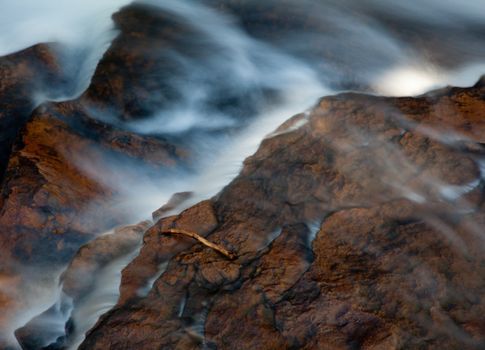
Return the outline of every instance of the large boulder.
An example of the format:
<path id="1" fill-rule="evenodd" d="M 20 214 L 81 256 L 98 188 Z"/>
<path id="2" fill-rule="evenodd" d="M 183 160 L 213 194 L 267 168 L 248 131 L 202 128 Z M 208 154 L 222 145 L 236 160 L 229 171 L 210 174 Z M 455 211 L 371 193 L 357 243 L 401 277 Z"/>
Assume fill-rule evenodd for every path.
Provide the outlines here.
<path id="1" fill-rule="evenodd" d="M 162 219 L 145 234 L 144 245 L 139 254 L 123 272 L 120 301 L 87 335 L 80 349 L 191 348 L 244 349 L 248 348 L 365 349 L 425 348 L 430 349 L 479 349 L 485 347 L 485 266 L 482 235 L 485 222 L 483 161 L 485 156 L 485 85 L 481 82 L 471 88 L 447 88 L 414 98 L 389 98 L 352 94 L 323 98 L 311 112 L 295 116 L 265 139 L 256 153 L 245 161 L 243 170 L 219 195 L 176 216 Z M 232 261 L 203 245 L 162 233 L 169 227 L 197 231 L 209 239 L 237 253 L 238 258 Z"/>

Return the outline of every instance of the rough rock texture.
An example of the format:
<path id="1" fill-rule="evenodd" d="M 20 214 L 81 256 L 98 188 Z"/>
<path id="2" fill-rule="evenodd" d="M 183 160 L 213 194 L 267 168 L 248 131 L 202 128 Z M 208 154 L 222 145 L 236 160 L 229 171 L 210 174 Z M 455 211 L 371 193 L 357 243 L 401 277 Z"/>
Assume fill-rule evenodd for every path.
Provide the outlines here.
<path id="1" fill-rule="evenodd" d="M 323 99 L 310 115 L 298 115 L 276 131 L 246 163 L 242 173 L 219 196 L 199 204 L 174 217 L 164 218 L 146 233 L 140 254 L 124 271 L 119 302 L 89 334 L 83 348 L 115 349 L 152 348 L 373 348 L 482 348 L 485 325 L 483 316 L 484 270 L 482 233 L 484 225 L 483 182 L 485 87 L 482 82 L 472 89 L 447 89 L 419 98 L 388 99 L 349 94 Z M 135 4 L 114 16 L 121 33 L 99 64 L 89 89 L 76 101 L 43 105 L 31 115 L 33 95 L 46 86 L 31 83 L 56 82 L 57 64 L 43 45 L 0 60 L 0 105 L 0 144 L 0 307 L 0 330 L 11 321 L 10 311 L 20 307 L 26 284 L 19 266 L 27 265 L 47 271 L 66 264 L 95 233 L 125 220 L 125 213 L 109 205 L 117 192 L 101 178 L 112 180 L 112 159 L 157 170 L 176 167 L 186 154 L 163 137 L 137 136 L 125 130 L 131 121 L 146 118 L 183 100 L 184 87 L 173 83 L 173 77 L 189 80 L 171 54 L 181 55 L 187 64 L 202 61 L 198 72 L 211 72 L 212 60 L 205 57 L 221 48 L 176 17 Z M 216 76 L 203 76 L 206 86 L 213 87 L 203 109 L 244 116 L 265 92 L 234 89 L 230 73 L 225 71 Z M 103 237 L 82 249 L 64 276 L 68 292 L 76 298 L 92 287 L 91 280 L 77 281 L 74 270 L 96 271 L 112 257 L 132 247 L 140 232 L 123 246 L 107 245 Z M 310 22 L 290 23 L 289 18 L 268 12 L 260 23 L 245 15 L 241 22 L 250 33 L 277 43 L 288 40 L 287 32 L 321 23 Z M 190 229 L 238 253 L 237 261 L 228 261 L 215 252 L 187 238 L 159 235 L 167 227 Z M 334 51 L 312 42 L 310 56 L 324 57 Z M 28 338 L 33 334 L 20 330 L 18 336 Z M 273 30 L 289 23 L 285 31 Z"/>
<path id="2" fill-rule="evenodd" d="M 35 106 L 35 95 L 42 92 L 47 93 L 52 89 L 59 85 L 61 80 L 60 71 L 56 59 L 47 45 L 37 45 L 17 53 L 6 56 L 0 58 L 0 170 L 0 184 L 2 181 L 9 157 L 11 148 L 18 131 L 24 124 Z"/>
<path id="3" fill-rule="evenodd" d="M 113 171 L 109 163 L 114 159 L 153 169 L 155 171 L 176 166 L 179 158 L 174 147 L 162 140 L 148 137 L 141 137 L 113 128 L 89 118 L 75 102 L 45 106 L 37 110 L 22 131 L 11 155 L 1 191 L 0 230 L 0 258 L 1 272 L 10 278 L 16 278 L 26 266 L 53 272 L 70 261 L 78 248 L 99 233 L 117 224 L 125 222 L 126 211 L 111 205 L 117 197 L 116 187 L 104 182 L 85 169 L 92 166 L 95 175 L 113 177 Z M 23 292 L 6 292 L 5 299 L 10 301 L 12 311 L 23 305 Z M 6 308 L 2 316 L 7 323 L 11 317 Z"/>
<path id="4" fill-rule="evenodd" d="M 4 201 L 0 215 L 0 227 L 9 234 L 1 235 L 2 247 L 8 248 L 2 256 L 3 260 L 9 252 L 21 261 L 39 263 L 56 259 L 63 261 L 67 258 L 59 254 L 59 250 L 66 250 L 66 254 L 73 254 L 77 249 L 79 243 L 73 242 L 74 247 L 64 247 L 71 244 L 70 238 L 83 242 L 91 235 L 113 225 L 117 221 L 104 223 L 105 217 L 111 209 L 103 206 L 113 196 L 113 189 L 106 184 L 100 183 L 83 169 L 83 160 L 91 162 L 99 174 L 108 174 L 110 158 L 118 156 L 127 161 L 141 159 L 154 166 L 172 166 L 176 164 L 177 155 L 168 143 L 152 138 L 144 138 L 111 128 L 88 117 L 79 112 L 80 107 L 75 104 L 65 103 L 38 110 L 24 129 L 11 157 L 2 190 Z M 89 209 L 89 220 L 85 219 L 84 212 Z M 120 216 L 112 214 L 113 219 Z"/>
<path id="5" fill-rule="evenodd" d="M 132 6 L 123 10 L 115 16 L 116 24 L 121 33 L 108 50 L 99 64 L 88 90 L 76 101 L 43 104 L 29 115 L 34 105 L 29 99 L 36 90 L 23 91 L 24 85 L 31 83 L 44 94 L 43 83 L 55 84 L 56 63 L 45 45 L 40 45 L 0 59 L 0 100 L 8 104 L 0 113 L 17 113 L 9 108 L 24 108 L 28 113 L 22 122 L 16 123 L 15 129 L 1 129 L 1 137 L 8 137 L 10 141 L 16 140 L 13 152 L 9 157 L 0 197 L 0 221 L 2 246 L 6 255 L 14 255 L 26 261 L 32 261 L 57 259 L 66 262 L 64 255 L 56 258 L 59 245 L 73 245 L 69 256 L 86 240 L 76 233 L 95 234 L 105 227 L 111 227 L 119 221 L 120 215 L 110 215 L 110 209 L 102 205 L 114 195 L 112 187 L 104 182 L 113 162 L 123 163 L 131 162 L 133 167 L 148 167 L 148 171 L 166 170 L 180 165 L 186 161 L 188 154 L 183 147 L 177 146 L 160 136 L 140 136 L 118 125 L 117 121 L 128 119 L 125 114 L 133 113 L 133 118 L 147 116 L 132 105 L 136 102 L 149 106 L 148 96 L 155 101 L 157 109 L 166 102 L 163 96 L 154 96 L 154 91 L 164 90 L 161 86 L 152 86 L 157 80 L 152 69 L 163 71 L 165 67 L 160 66 L 158 58 L 151 57 L 145 48 L 153 46 L 155 42 L 162 40 L 171 41 L 164 36 L 171 32 L 171 24 L 161 25 L 166 17 L 161 18 L 160 11 L 152 11 L 142 6 Z M 67 231 L 76 232 L 75 242 L 62 242 Z M 49 246 L 37 247 L 34 237 L 50 242 Z M 84 210 L 90 210 L 89 221 L 83 220 Z M 33 254 L 34 249 L 48 249 L 41 254 Z M 7 119 L 0 114 L 0 123 Z M 25 235 L 33 236 L 26 239 L 20 237 Z M 102 215 L 114 218 L 105 220 Z M 122 111 L 113 112 L 118 106 Z"/>
<path id="6" fill-rule="evenodd" d="M 48 45 L 43 44 L 32 47 L 11 55 L 0 57 L 0 187 L 2 185 L 14 142 L 20 130 L 25 124 L 35 106 L 35 100 L 39 93 L 50 94 L 62 85 L 62 75 L 56 59 Z M 1 257 L 0 270 L 0 305 L 3 310 L 14 308 L 16 303 L 11 296 L 17 294 L 17 290 L 21 287 L 21 278 L 8 267 L 4 265 L 3 257 L 11 254 L 0 244 Z M 4 328 L 9 319 L 6 310 L 0 318 L 0 330 Z M 5 198 L 0 194 L 0 212 Z M 0 225 L 0 232 L 3 236 L 7 231 Z M 0 335 L 0 348 L 4 345 Z"/>
<path id="7" fill-rule="evenodd" d="M 309 113 L 295 116 L 264 141 L 256 154 L 246 160 L 241 174 L 216 197 L 189 209 L 177 216 L 162 219 L 146 233 L 141 253 L 123 272 L 120 301 L 87 335 L 80 349 L 192 349 L 201 348 L 234 349 L 262 348 L 267 349 L 482 349 L 485 345 L 485 263 L 483 251 L 483 231 L 485 220 L 483 167 L 485 156 L 485 84 L 479 82 L 474 88 L 448 88 L 415 98 L 387 98 L 348 94 L 325 98 Z M 209 239 L 238 253 L 239 259 L 230 262 L 210 249 L 178 237 L 160 237 L 159 232 L 168 226 L 196 230 Z"/>
<path id="8" fill-rule="evenodd" d="M 117 173 L 122 166 L 140 169 L 140 173 L 152 175 L 170 171 L 188 163 L 188 151 L 160 136 L 138 135 L 118 125 L 117 121 L 123 119 L 123 111 L 118 114 L 95 108 L 101 105 L 124 108 L 117 102 L 111 103 L 115 97 L 125 101 L 145 101 L 148 92 L 154 88 L 148 78 L 152 74 L 147 52 L 141 49 L 145 43 L 143 36 L 149 36 L 149 26 L 132 37 L 133 26 L 144 20 L 131 21 L 119 28 L 125 33 L 123 44 L 132 49 L 112 59 L 119 47 L 114 44 L 104 57 L 87 93 L 74 101 L 43 104 L 36 109 L 36 94 L 49 97 L 49 92 L 63 86 L 62 77 L 56 76 L 60 68 L 46 45 L 40 45 L 12 55 L 0 58 L 0 294 L 0 306 L 4 311 L 0 317 L 0 335 L 13 319 L 10 310 L 14 312 L 24 304 L 23 270 L 35 268 L 43 272 L 33 275 L 55 274 L 58 269 L 66 265 L 81 246 L 101 232 L 131 219 L 128 211 L 112 204 L 118 199 L 116 179 L 121 179 Z M 123 84 L 118 84 L 120 77 L 112 72 L 113 65 L 123 73 Z M 144 63 L 136 66 L 131 60 L 131 55 L 137 55 Z M 156 107 L 164 103 L 163 97 L 158 96 Z M 126 70 L 130 65 L 134 70 Z"/>

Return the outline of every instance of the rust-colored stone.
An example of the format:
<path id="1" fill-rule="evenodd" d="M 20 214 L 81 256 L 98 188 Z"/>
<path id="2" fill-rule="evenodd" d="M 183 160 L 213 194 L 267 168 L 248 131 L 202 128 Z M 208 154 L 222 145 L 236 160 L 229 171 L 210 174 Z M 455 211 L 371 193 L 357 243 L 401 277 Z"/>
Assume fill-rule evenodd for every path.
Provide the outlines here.
<path id="1" fill-rule="evenodd" d="M 485 343 L 483 336 L 485 281 L 482 235 L 484 224 L 483 170 L 485 126 L 484 86 L 480 83 L 471 88 L 449 88 L 415 98 L 388 98 L 349 94 L 323 98 L 308 116 L 300 115 L 262 142 L 260 149 L 245 161 L 242 173 L 212 200 L 218 224 L 211 228 L 209 239 L 239 253 L 236 261 L 228 261 L 201 245 L 177 245 L 158 239 L 157 230 L 180 220 L 197 223 L 213 220 L 196 206 L 179 215 L 161 220 L 147 233 L 141 253 L 124 271 L 121 288 L 126 296 L 89 332 L 80 349 L 191 348 L 243 349 L 249 348 L 366 349 L 427 348 L 432 349 L 481 349 Z M 133 283 L 135 271 L 145 271 L 143 279 L 156 278 L 150 291 L 144 294 L 126 293 L 141 283 Z M 159 275 L 155 266 L 164 263 L 165 272 Z"/>

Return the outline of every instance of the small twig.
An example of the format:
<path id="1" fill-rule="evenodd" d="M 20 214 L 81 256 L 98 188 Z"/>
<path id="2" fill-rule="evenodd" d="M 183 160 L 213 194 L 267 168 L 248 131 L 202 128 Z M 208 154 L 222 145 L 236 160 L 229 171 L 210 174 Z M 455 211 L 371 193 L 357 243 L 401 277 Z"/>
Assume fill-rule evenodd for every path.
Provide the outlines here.
<path id="1" fill-rule="evenodd" d="M 209 241 L 195 232 L 188 231 L 181 229 L 176 229 L 172 228 L 170 229 L 162 230 L 161 234 L 179 234 L 187 236 L 197 240 L 201 243 L 208 247 L 209 247 L 227 257 L 228 259 L 233 260 L 237 258 L 237 255 L 234 253 L 229 251 L 223 247 Z"/>

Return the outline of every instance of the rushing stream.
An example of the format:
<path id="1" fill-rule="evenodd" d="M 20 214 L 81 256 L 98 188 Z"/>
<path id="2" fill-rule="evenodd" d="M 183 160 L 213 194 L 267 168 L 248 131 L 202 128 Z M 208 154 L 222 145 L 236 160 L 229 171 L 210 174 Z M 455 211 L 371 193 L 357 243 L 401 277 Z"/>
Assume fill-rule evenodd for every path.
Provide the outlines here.
<path id="1" fill-rule="evenodd" d="M 261 0 L 234 1 L 208 0 L 142 0 L 135 2 L 150 6 L 149 11 L 159 12 L 165 18 L 191 30 L 172 38 L 177 41 L 170 49 L 150 47 L 150 54 L 177 69 L 159 72 L 156 77 L 171 90 L 166 103 L 149 117 L 135 121 L 120 121 L 109 115 L 93 113 L 102 120 L 139 134 L 161 135 L 172 139 L 183 138 L 196 159 L 190 171 L 152 176 L 145 170 L 113 162 L 112 177 L 107 178 L 90 159 L 81 158 L 72 160 L 93 178 L 117 189 L 124 197 L 114 205 L 134 208 L 127 222 L 137 222 L 147 218 L 176 192 L 191 191 L 195 194 L 175 212 L 216 194 L 237 175 L 245 158 L 254 153 L 262 139 L 288 118 L 309 108 L 322 96 L 348 90 L 393 96 L 416 95 L 448 84 L 462 86 L 472 85 L 485 70 L 485 0 L 454 1 L 422 0 L 398 1 L 376 0 Z M 97 63 L 117 33 L 110 16 L 121 7 L 130 4 L 127 0 L 68 1 L 64 0 L 0 0 L 0 55 L 10 54 L 37 43 L 57 42 L 56 51 L 73 87 L 62 96 L 50 96 L 40 91 L 31 97 L 39 104 L 48 99 L 63 100 L 79 96 L 88 86 Z M 90 322 L 82 325 L 83 332 L 93 326 L 98 316 L 116 303 L 120 272 L 130 259 L 120 259 L 106 267 L 97 281 L 96 288 L 72 313 L 72 317 Z M 42 288 L 42 297 L 33 293 L 25 311 L 1 332 L 15 344 L 12 332 L 42 311 L 57 303 L 62 296 L 53 277 Z M 74 342 L 77 346 L 83 334 L 77 334 Z M 36 300 L 43 300 L 40 307 Z"/>

